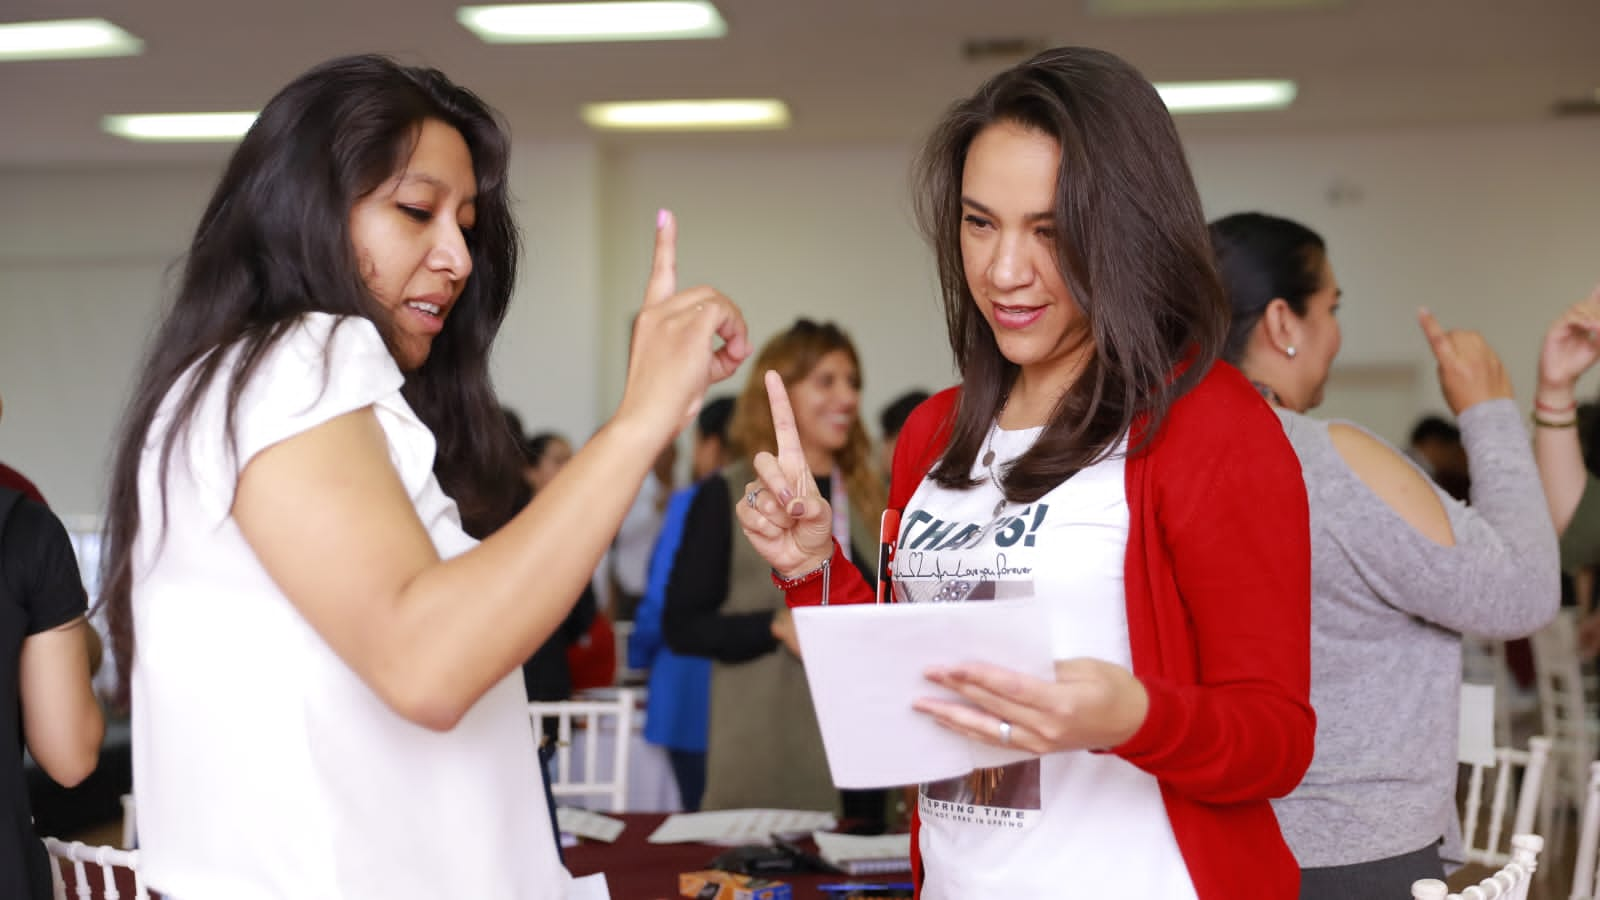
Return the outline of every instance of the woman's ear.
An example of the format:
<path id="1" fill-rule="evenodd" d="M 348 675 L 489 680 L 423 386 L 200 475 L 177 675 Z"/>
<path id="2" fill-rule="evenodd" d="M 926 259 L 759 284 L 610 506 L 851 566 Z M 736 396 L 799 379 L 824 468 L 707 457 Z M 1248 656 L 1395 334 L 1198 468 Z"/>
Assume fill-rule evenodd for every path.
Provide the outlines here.
<path id="1" fill-rule="evenodd" d="M 1269 345 L 1279 353 L 1291 358 L 1295 356 L 1302 341 L 1301 337 L 1303 326 L 1300 318 L 1282 297 L 1270 300 L 1263 313 L 1262 322 L 1265 336 Z"/>

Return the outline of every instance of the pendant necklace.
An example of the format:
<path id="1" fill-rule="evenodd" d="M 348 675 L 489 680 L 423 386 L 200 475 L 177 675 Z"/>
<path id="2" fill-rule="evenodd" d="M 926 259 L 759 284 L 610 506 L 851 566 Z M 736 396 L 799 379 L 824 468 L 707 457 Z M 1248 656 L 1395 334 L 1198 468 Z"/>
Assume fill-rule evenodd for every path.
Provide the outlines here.
<path id="1" fill-rule="evenodd" d="M 997 518 L 1008 502 L 1003 486 L 995 474 L 993 466 L 996 455 L 992 445 L 998 427 L 998 415 L 987 436 L 987 445 L 986 450 L 981 459 L 982 464 L 986 467 L 990 480 L 1001 493 L 1001 497 L 994 509 L 992 516 Z"/>

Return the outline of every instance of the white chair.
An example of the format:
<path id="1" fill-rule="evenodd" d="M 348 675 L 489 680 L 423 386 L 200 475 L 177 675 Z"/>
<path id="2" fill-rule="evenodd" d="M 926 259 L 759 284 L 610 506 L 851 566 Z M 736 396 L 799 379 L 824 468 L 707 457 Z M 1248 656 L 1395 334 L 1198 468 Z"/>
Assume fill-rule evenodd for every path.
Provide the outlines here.
<path id="1" fill-rule="evenodd" d="M 1563 609 L 1547 627 L 1531 635 L 1543 734 L 1552 740 L 1551 776 L 1546 781 L 1546 800 L 1540 815 L 1539 831 L 1547 838 L 1552 855 L 1562 856 L 1566 827 L 1565 812 L 1584 792 L 1591 763 L 1595 761 L 1597 744 L 1600 740 L 1600 723 L 1596 719 L 1596 690 L 1584 667 L 1578 650 L 1576 621 L 1572 610 Z"/>
<path id="2" fill-rule="evenodd" d="M 1590 764 L 1590 774 L 1579 826 L 1579 836 L 1569 900 L 1593 900 L 1596 883 L 1596 867 L 1597 847 L 1600 843 L 1600 761 Z"/>
<path id="3" fill-rule="evenodd" d="M 1413 900 L 1527 900 L 1533 874 L 1537 871 L 1537 858 L 1544 845 L 1543 838 L 1534 834 L 1517 834 L 1512 839 L 1512 858 L 1499 870 L 1484 880 L 1457 893 L 1450 893 L 1445 883 L 1436 879 L 1422 879 L 1413 883 L 1411 891 Z"/>
<path id="4" fill-rule="evenodd" d="M 78 842 L 67 843 L 47 837 L 42 840 L 50 857 L 53 894 L 54 900 L 69 900 L 66 870 L 70 867 L 73 892 L 70 896 L 76 900 L 121 900 L 124 896 L 117 885 L 116 874 L 118 870 L 126 871 L 133 890 L 132 900 L 149 900 L 150 895 L 140 876 L 137 851 L 126 851 L 104 846 L 91 846 Z M 92 879 L 89 874 L 90 866 L 99 868 L 98 877 Z"/>
<path id="5" fill-rule="evenodd" d="M 551 775 L 552 794 L 559 800 L 563 798 L 609 798 L 611 812 L 624 812 L 627 804 L 629 753 L 632 737 L 635 695 L 631 689 L 619 688 L 610 697 L 552 702 L 531 702 L 529 712 L 536 737 L 543 739 L 542 719 L 555 718 L 557 747 L 554 759 L 555 770 Z M 582 754 L 573 753 L 577 743 L 582 743 Z M 609 758 L 608 765 L 602 765 L 602 758 Z"/>
<path id="6" fill-rule="evenodd" d="M 1494 783 L 1485 838 L 1478 842 L 1485 766 L 1475 764 L 1471 765 L 1461 824 L 1464 857 L 1466 861 L 1492 866 L 1504 864 L 1512 859 L 1514 846 L 1501 847 L 1502 836 L 1532 833 L 1542 794 L 1543 778 L 1553 743 L 1543 735 L 1529 739 L 1529 748 L 1525 751 L 1504 747 L 1495 749 Z M 1517 790 L 1513 820 L 1507 829 L 1505 818 L 1510 806 L 1512 786 L 1520 779 Z"/>

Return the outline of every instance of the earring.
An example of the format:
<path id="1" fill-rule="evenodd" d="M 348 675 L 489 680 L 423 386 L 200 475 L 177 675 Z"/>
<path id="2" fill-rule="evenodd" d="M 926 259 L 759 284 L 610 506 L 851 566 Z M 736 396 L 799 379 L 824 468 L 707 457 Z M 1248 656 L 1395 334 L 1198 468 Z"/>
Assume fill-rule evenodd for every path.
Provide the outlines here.
<path id="1" fill-rule="evenodd" d="M 1297 349 L 1291 345 L 1285 348 L 1286 356 L 1292 359 L 1296 357 L 1297 353 Z"/>

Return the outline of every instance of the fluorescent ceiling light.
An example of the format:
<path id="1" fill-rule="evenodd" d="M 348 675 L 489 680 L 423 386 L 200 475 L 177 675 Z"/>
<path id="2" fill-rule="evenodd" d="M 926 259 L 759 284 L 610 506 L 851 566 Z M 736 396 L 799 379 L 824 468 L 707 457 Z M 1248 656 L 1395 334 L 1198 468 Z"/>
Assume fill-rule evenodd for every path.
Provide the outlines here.
<path id="1" fill-rule="evenodd" d="M 460 7 L 457 12 L 457 20 L 486 43 L 543 43 L 720 38 L 726 33 L 726 24 L 709 0 L 623 0 L 616 2 L 542 3 Z"/>
<path id="2" fill-rule="evenodd" d="M 142 51 L 143 42 L 105 19 L 73 19 L 0 24 L 0 61 L 84 58 L 135 55 Z"/>
<path id="3" fill-rule="evenodd" d="M 1296 96 L 1295 82 L 1280 80 L 1255 80 L 1172 83 L 1157 83 L 1155 87 L 1172 114 L 1277 109 L 1288 106 Z"/>
<path id="4" fill-rule="evenodd" d="M 257 117 L 257 112 L 113 115 L 102 118 L 102 126 L 105 131 L 129 140 L 151 142 L 200 142 L 237 140 L 246 133 Z"/>
<path id="5" fill-rule="evenodd" d="M 787 127 L 790 121 L 788 109 L 782 101 L 773 99 L 724 99 L 720 100 L 678 100 L 587 104 L 583 107 L 582 116 L 594 128 L 620 130 L 704 130 L 777 129 Z"/>

